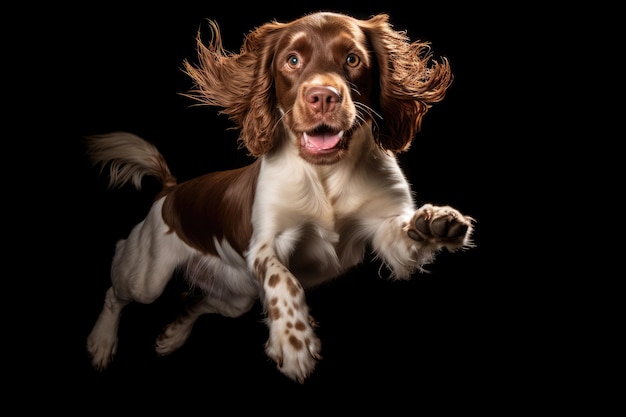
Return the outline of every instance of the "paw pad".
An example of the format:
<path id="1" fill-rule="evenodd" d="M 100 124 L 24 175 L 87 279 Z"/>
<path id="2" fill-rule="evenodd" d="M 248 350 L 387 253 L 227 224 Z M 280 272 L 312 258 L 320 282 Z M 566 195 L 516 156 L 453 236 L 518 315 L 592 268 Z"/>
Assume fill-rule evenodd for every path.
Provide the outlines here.
<path id="1" fill-rule="evenodd" d="M 432 240 L 444 242 L 462 243 L 466 235 L 470 229 L 471 219 L 465 217 L 455 210 L 449 207 L 442 207 L 426 205 L 416 212 L 411 223 L 407 229 L 407 235 L 412 239 L 418 242 L 423 242 L 427 240 Z"/>

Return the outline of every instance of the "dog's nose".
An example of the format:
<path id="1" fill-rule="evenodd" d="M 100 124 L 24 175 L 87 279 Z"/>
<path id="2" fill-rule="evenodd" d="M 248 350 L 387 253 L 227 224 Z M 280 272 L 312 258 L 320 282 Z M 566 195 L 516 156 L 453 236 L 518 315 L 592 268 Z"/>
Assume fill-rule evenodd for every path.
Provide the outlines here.
<path id="1" fill-rule="evenodd" d="M 333 110 L 335 106 L 341 99 L 340 95 L 332 88 L 320 86 L 321 87 L 316 87 L 310 88 L 306 94 L 305 98 L 310 108 L 315 112 L 325 113 Z"/>

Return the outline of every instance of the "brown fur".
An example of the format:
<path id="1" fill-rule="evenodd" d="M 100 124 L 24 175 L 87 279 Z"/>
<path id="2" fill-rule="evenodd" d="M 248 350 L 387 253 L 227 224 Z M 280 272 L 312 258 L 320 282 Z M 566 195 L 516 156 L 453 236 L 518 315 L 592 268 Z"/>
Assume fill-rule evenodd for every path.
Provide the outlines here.
<path id="1" fill-rule="evenodd" d="M 165 190 L 164 193 L 169 195 L 164 204 L 162 213 L 164 221 L 172 230 L 177 232 L 182 241 L 204 253 L 218 255 L 214 243 L 214 237 L 220 241 L 225 238 L 233 248 L 243 255 L 243 251 L 247 248 L 252 232 L 251 217 L 251 210 L 260 164 L 260 159 L 250 165 L 237 169 L 212 173 L 185 182 Z"/>
<path id="2" fill-rule="evenodd" d="M 199 63 L 195 65 L 188 61 L 183 62 L 186 72 L 194 80 L 196 87 L 187 95 L 202 103 L 223 108 L 222 113 L 228 115 L 240 131 L 240 139 L 252 155 L 259 156 L 269 151 L 279 132 L 281 115 L 277 108 L 276 96 L 273 92 L 273 81 L 277 76 L 272 59 L 289 34 L 301 29 L 314 36 L 313 24 L 305 17 L 288 23 L 271 22 L 258 27 L 247 35 L 239 54 L 224 51 L 217 23 L 209 21 L 212 32 L 211 42 L 205 45 L 199 33 L 197 39 Z M 373 109 L 382 118 L 373 126 L 378 130 L 374 135 L 383 149 L 399 153 L 408 149 L 415 135 L 420 129 L 423 116 L 433 104 L 442 100 L 453 79 L 448 61 L 444 58 L 439 62 L 433 61 L 429 43 L 420 41 L 410 42 L 404 31 L 397 31 L 389 24 L 389 15 L 381 14 L 365 20 L 341 17 L 334 18 L 338 24 L 357 34 L 358 27 L 366 34 L 366 41 L 372 53 L 370 58 L 378 62 L 380 84 L 372 86 Z"/>

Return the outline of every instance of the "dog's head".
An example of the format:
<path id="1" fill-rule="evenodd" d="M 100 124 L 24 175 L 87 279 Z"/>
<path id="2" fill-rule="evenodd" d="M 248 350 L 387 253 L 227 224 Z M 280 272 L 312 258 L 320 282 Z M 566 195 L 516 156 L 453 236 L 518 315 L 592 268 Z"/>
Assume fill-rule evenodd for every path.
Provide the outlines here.
<path id="1" fill-rule="evenodd" d="M 214 22 L 210 22 L 213 33 L 212 41 L 206 46 L 198 35 L 199 62 L 196 66 L 185 60 L 185 70 L 196 83 L 189 96 L 205 104 L 221 107 L 240 131 L 240 138 L 253 156 L 263 155 L 284 138 L 295 138 L 301 156 L 312 163 L 327 164 L 341 159 L 348 149 L 352 132 L 365 125 L 370 126 L 374 138 L 383 149 L 392 152 L 406 151 L 419 130 L 423 116 L 432 104 L 442 99 L 452 80 L 452 74 L 447 60 L 434 61 L 428 43 L 409 41 L 405 33 L 394 30 L 385 14 L 362 20 L 335 13 L 321 12 L 308 15 L 288 23 L 269 22 L 247 34 L 240 52 L 235 54 L 224 51 L 218 27 Z"/>

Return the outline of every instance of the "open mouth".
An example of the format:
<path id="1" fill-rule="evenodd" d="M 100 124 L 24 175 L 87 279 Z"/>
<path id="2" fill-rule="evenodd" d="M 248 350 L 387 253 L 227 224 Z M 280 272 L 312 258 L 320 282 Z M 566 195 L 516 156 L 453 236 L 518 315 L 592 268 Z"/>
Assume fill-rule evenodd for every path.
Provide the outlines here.
<path id="1" fill-rule="evenodd" d="M 303 133 L 302 140 L 302 146 L 307 152 L 317 154 L 333 152 L 341 140 L 344 134 L 344 131 L 336 131 L 327 126 L 320 126 L 312 131 Z"/>

